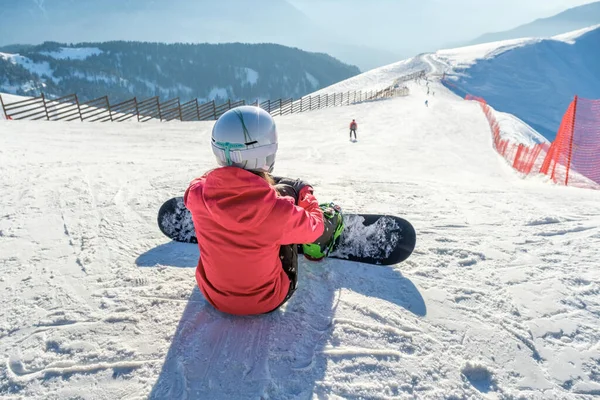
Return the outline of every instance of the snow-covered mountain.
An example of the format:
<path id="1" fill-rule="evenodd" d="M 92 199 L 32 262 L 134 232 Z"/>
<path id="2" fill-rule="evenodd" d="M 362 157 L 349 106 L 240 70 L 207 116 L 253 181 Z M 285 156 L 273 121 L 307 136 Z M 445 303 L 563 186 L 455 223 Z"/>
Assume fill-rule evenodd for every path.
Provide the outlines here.
<path id="1" fill-rule="evenodd" d="M 551 141 L 556 134 L 562 118 L 574 96 L 593 99 L 600 98 L 600 24 L 549 38 L 527 38 L 483 44 L 454 49 L 441 50 L 430 54 L 424 54 L 367 72 L 325 88 L 319 92 L 358 90 L 365 85 L 368 90 L 385 88 L 399 76 L 423 69 L 440 76 L 445 73 L 455 92 L 462 96 L 469 93 L 483 98 L 497 110 L 513 114 L 528 124 Z"/>
<path id="2" fill-rule="evenodd" d="M 163 99 L 179 97 L 185 100 L 196 98 L 203 100 L 220 99 L 244 99 L 250 101 L 257 99 L 296 98 L 328 85 L 359 73 L 359 68 L 345 64 L 325 54 L 305 52 L 301 50 L 273 44 L 242 44 L 238 43 L 213 45 L 168 44 L 128 42 L 87 43 L 75 45 L 67 45 L 49 42 L 39 46 L 26 47 L 16 54 L 0 53 L 0 91 L 25 95 L 38 96 L 41 91 L 49 95 L 58 97 L 76 92 L 83 101 L 107 95 L 112 99 L 123 100 L 136 96 L 140 98 L 159 96 Z"/>

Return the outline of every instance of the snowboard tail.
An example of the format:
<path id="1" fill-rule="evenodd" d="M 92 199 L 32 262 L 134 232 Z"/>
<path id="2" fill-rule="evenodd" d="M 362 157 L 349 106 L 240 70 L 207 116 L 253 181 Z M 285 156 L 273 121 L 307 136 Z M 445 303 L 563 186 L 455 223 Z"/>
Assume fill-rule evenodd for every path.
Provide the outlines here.
<path id="1" fill-rule="evenodd" d="M 391 265 L 399 263 L 407 259 L 412 253 L 416 244 L 416 233 L 414 227 L 405 219 L 393 215 L 343 213 L 344 228 L 337 244 L 327 257 L 378 265 Z M 191 214 L 184 205 L 182 197 L 176 197 L 167 201 L 160 207 L 158 215 L 158 223 L 160 231 L 171 239 L 179 242 L 190 243 L 197 243 L 197 240 Z M 299 244 L 299 253 L 303 247 Z"/>

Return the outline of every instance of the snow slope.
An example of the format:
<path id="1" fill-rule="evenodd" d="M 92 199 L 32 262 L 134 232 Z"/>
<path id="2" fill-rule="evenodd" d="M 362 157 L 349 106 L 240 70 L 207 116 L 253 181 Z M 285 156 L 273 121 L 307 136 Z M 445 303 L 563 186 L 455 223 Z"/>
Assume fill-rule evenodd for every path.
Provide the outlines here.
<path id="1" fill-rule="evenodd" d="M 434 53 L 421 55 L 370 71 L 320 90 L 318 94 L 354 90 L 378 90 L 391 85 L 396 78 L 424 69 L 431 75 L 448 74 L 448 78 L 458 86 L 457 93 L 462 96 L 468 93 L 485 98 L 487 102 L 497 110 L 513 114 L 540 133 L 548 140 L 553 140 L 566 110 L 575 95 L 586 98 L 600 98 L 600 24 L 549 38 L 525 38 L 475 45 L 461 48 L 441 50 Z"/>
<path id="2" fill-rule="evenodd" d="M 462 90 L 484 98 L 496 109 L 516 115 L 550 140 L 554 139 L 562 118 L 574 96 L 593 99 L 600 97 L 600 25 L 546 39 L 525 39 L 472 46 L 460 49 L 439 51 L 433 55 L 434 59 L 452 67 L 453 71 L 458 73 L 455 83 Z"/>
<path id="3" fill-rule="evenodd" d="M 277 174 L 303 177 L 314 184 L 318 200 L 339 202 L 346 210 L 398 214 L 412 221 L 418 232 L 417 250 L 407 262 L 391 267 L 368 266 L 336 260 L 313 263 L 300 259 L 300 288 L 284 309 L 266 316 L 241 318 L 224 315 L 209 307 L 195 286 L 194 269 L 198 255 L 196 246 L 169 242 L 156 227 L 156 212 L 165 199 L 181 194 L 192 179 L 215 166 L 209 144 L 211 123 L 111 124 L 0 121 L 0 355 L 0 397 L 8 399 L 311 399 L 367 398 L 371 399 L 456 398 L 590 399 L 600 393 L 600 271 L 600 193 L 520 179 L 493 150 L 487 122 L 477 103 L 464 101 L 433 82 L 436 95 L 425 108 L 425 86 L 412 85 L 411 96 L 277 118 L 281 144 L 276 166 Z M 347 123 L 352 116 L 359 122 L 358 143 L 348 142 Z"/>

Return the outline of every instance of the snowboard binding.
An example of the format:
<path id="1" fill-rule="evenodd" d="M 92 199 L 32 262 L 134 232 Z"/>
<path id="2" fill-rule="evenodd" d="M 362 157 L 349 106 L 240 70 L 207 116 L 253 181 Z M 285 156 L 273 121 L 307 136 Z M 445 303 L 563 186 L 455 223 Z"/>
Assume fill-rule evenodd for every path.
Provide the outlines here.
<path id="1" fill-rule="evenodd" d="M 325 229 L 323 235 L 314 242 L 310 244 L 303 244 L 302 247 L 303 253 L 306 258 L 312 261 L 319 261 L 328 256 L 335 248 L 339 242 L 344 228 L 344 221 L 341 207 L 332 202 L 319 205 L 323 212 Z"/>

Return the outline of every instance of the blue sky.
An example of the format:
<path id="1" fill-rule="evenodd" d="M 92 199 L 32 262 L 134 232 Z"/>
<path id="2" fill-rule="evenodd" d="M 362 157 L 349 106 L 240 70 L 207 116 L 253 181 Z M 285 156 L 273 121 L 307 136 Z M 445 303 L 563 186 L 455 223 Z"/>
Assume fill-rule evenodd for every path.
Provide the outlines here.
<path id="1" fill-rule="evenodd" d="M 416 0 L 287 0 L 318 23 L 335 28 L 336 32 L 362 44 L 389 49 L 405 49 L 408 40 L 414 43 L 414 49 L 437 49 L 443 43 L 450 44 L 472 40 L 484 33 L 506 30 L 539 18 L 548 17 L 572 7 L 594 2 L 594 0 Z"/>

